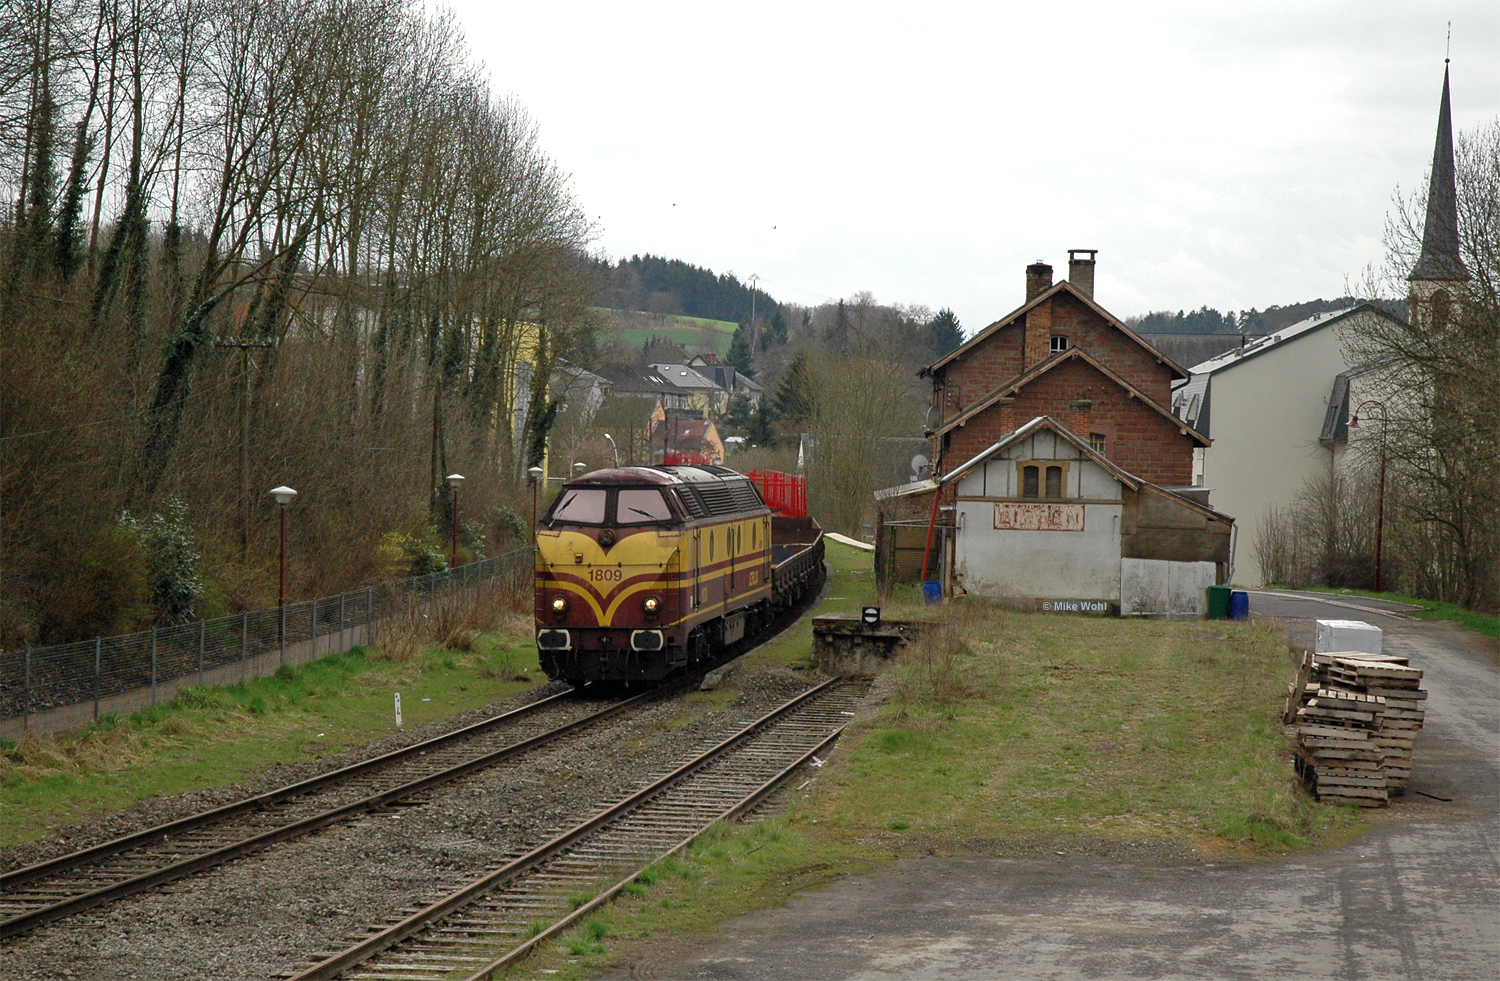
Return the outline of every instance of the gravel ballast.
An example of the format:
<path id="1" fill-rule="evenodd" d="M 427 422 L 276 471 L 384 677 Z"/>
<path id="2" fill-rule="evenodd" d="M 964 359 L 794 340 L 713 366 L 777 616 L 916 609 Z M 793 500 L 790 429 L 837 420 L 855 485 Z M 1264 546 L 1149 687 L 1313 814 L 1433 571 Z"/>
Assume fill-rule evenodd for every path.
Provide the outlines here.
<path id="1" fill-rule="evenodd" d="M 336 951 L 375 925 L 399 918 L 540 843 L 672 769 L 820 679 L 812 675 L 781 670 L 734 675 L 737 697 L 722 708 L 709 701 L 684 702 L 680 694 L 647 704 L 582 736 L 439 788 L 423 805 L 393 808 L 277 846 L 159 890 L 124 900 L 9 941 L 0 950 L 0 975 L 9 978 L 266 978 L 306 968 L 310 955 Z M 68 836 L 5 854 L 10 868 L 334 769 L 551 694 L 544 687 L 495 705 L 306 764 L 277 768 L 252 786 L 225 788 L 144 803 L 126 812 L 70 830 Z"/>

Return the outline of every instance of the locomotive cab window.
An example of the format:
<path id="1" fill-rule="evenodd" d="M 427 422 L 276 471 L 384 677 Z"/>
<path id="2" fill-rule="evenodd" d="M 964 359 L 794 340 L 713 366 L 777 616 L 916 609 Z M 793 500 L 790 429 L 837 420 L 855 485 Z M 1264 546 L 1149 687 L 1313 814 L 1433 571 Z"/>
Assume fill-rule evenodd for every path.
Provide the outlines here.
<path id="1" fill-rule="evenodd" d="M 616 508 L 616 523 L 621 524 L 633 524 L 666 522 L 672 520 L 674 515 L 660 492 L 654 489 L 641 489 L 637 490 L 623 489 L 618 492 Z"/>
<path id="2" fill-rule="evenodd" d="M 548 523 L 559 522 L 581 524 L 600 524 L 604 522 L 607 492 L 602 489 L 581 488 L 566 490 L 553 510 Z"/>

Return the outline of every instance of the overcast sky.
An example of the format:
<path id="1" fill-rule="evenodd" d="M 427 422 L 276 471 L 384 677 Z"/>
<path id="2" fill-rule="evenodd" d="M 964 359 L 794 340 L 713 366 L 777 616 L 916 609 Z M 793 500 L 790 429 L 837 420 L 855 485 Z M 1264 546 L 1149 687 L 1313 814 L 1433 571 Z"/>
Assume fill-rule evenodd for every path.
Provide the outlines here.
<path id="1" fill-rule="evenodd" d="M 780 300 L 813 303 L 869 289 L 881 302 L 951 306 L 970 333 L 1021 303 L 1025 263 L 1043 258 L 1065 275 L 1068 248 L 1098 248 L 1097 299 L 1118 315 L 1210 305 L 1226 311 L 1333 296 L 1383 254 L 1379 238 L 1393 192 L 1421 184 L 1432 154 L 1448 20 L 1453 21 L 1453 121 L 1460 130 L 1500 114 L 1500 3 L 1001 3 L 581 3 L 519 4 L 456 0 L 455 9 L 498 92 L 517 95 L 539 123 L 544 146 L 573 178 L 575 192 L 601 228 L 597 245 L 612 258 L 648 252 L 750 276 Z"/>

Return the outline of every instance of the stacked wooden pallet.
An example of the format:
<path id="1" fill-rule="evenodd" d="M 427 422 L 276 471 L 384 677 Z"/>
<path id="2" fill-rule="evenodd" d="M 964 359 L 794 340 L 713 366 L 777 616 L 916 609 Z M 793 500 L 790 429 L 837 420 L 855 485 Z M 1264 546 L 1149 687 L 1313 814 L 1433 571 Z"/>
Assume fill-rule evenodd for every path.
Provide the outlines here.
<path id="1" fill-rule="evenodd" d="M 1353 653 L 1306 654 L 1295 681 L 1289 690 L 1284 722 L 1295 728 L 1295 752 L 1298 771 L 1320 799 L 1372 807 L 1387 806 L 1391 793 L 1403 793 L 1411 771 L 1411 753 L 1415 732 L 1423 726 L 1425 693 L 1420 686 L 1422 673 L 1400 656 Z"/>

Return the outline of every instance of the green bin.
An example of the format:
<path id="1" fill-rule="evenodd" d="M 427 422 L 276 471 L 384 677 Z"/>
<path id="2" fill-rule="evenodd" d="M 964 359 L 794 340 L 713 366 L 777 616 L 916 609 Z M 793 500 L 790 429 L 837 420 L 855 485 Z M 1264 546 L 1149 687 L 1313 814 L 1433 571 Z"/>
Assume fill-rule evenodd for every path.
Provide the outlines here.
<path id="1" fill-rule="evenodd" d="M 1207 587 L 1207 611 L 1206 618 L 1212 620 L 1230 618 L 1231 592 L 1231 587 L 1227 585 L 1215 585 Z"/>

